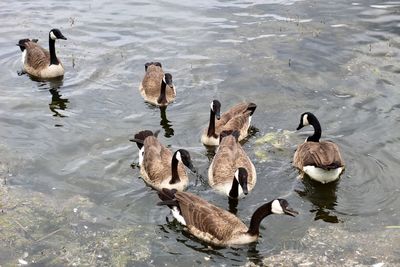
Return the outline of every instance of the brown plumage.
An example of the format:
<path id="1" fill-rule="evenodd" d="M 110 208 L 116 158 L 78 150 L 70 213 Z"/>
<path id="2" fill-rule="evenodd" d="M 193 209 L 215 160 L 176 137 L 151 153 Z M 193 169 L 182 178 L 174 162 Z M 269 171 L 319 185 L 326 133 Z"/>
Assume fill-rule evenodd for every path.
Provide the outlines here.
<path id="1" fill-rule="evenodd" d="M 220 192 L 229 196 L 232 198 L 237 198 L 250 191 L 254 188 L 256 181 L 256 172 L 255 167 L 238 141 L 239 133 L 236 131 L 231 134 L 224 132 L 221 133 L 221 141 L 216 153 L 208 170 L 208 177 L 209 185 Z M 236 173 L 239 168 L 244 169 L 246 174 L 244 183 L 241 183 L 240 177 L 234 177 L 240 174 L 240 172 Z M 226 136 L 222 137 L 224 134 L 228 134 Z"/>
<path id="2" fill-rule="evenodd" d="M 151 62 L 145 64 L 145 69 L 146 73 L 139 87 L 141 94 L 145 100 L 147 102 L 157 106 L 165 106 L 174 101 L 176 96 L 176 91 L 174 86 L 172 82 L 172 75 L 168 73 L 164 73 L 161 64 L 158 62 Z"/>
<path id="3" fill-rule="evenodd" d="M 181 149 L 177 150 L 174 154 L 167 148 L 159 142 L 155 134 L 150 131 L 142 131 L 135 135 L 135 139 L 131 140 L 137 143 L 139 150 L 139 162 L 141 175 L 146 183 L 153 188 L 160 191 L 163 188 L 176 189 L 182 191 L 188 186 L 188 177 L 184 165 L 194 171 L 195 171 L 191 162 L 189 153 L 185 150 Z"/>
<path id="4" fill-rule="evenodd" d="M 328 141 L 322 141 L 318 142 L 306 142 L 299 145 L 295 153 L 294 158 L 294 163 L 297 168 L 301 168 L 309 165 L 313 166 L 327 170 L 333 169 L 344 166 L 344 162 L 340 154 L 339 147 L 335 143 Z"/>
<path id="5" fill-rule="evenodd" d="M 323 183 L 331 182 L 339 178 L 340 174 L 343 172 L 345 164 L 340 153 L 339 148 L 336 144 L 330 141 L 319 141 L 321 134 L 321 127 L 319 122 L 315 115 L 309 112 L 306 112 L 301 115 L 300 123 L 297 129 L 298 130 L 305 126 L 310 125 L 314 126 L 314 134 L 306 139 L 304 143 L 299 145 L 294 155 L 293 161 L 293 165 L 301 171 L 302 175 L 305 173 L 313 179 Z"/>
<path id="6" fill-rule="evenodd" d="M 35 77 L 47 79 L 52 78 L 59 77 L 64 75 L 64 68 L 62 64 L 56 55 L 55 48 L 55 39 L 66 39 L 58 29 L 52 29 L 49 33 L 49 51 L 45 49 L 38 44 L 36 39 L 31 40 L 27 39 L 23 39 L 19 41 L 18 45 L 23 53 L 22 56 L 23 68 L 25 72 Z"/>
<path id="7" fill-rule="evenodd" d="M 220 107 L 220 103 L 218 100 L 214 100 L 211 104 L 210 119 L 209 126 L 203 131 L 202 138 L 202 143 L 206 145 L 213 146 L 219 146 L 219 136 L 222 131 L 239 131 L 240 135 L 238 140 L 240 141 L 247 137 L 248 133 L 248 130 L 250 126 L 251 118 L 257 106 L 253 103 L 245 103 L 247 102 L 240 103 L 234 106 L 230 109 L 222 114 L 219 119 Z M 218 119 L 215 122 L 215 116 Z"/>
<path id="8" fill-rule="evenodd" d="M 158 194 L 163 201 L 158 205 L 167 205 L 171 208 L 173 216 L 181 223 L 186 226 L 187 230 L 199 239 L 217 246 L 227 246 L 244 244 L 253 242 L 257 240 L 259 233 L 259 227 L 263 218 L 271 214 L 285 214 L 294 216 L 298 213 L 289 208 L 286 200 L 277 199 L 263 205 L 254 212 L 251 220 L 249 228 L 239 219 L 231 213 L 213 205 L 201 198 L 193 194 L 186 192 L 176 192 L 172 190 L 164 189 Z"/>

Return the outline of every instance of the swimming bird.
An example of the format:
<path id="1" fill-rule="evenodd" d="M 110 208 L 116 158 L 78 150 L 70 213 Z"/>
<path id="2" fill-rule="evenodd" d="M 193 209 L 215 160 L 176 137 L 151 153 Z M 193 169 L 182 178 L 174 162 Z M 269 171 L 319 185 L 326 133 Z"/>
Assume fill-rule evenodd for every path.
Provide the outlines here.
<path id="1" fill-rule="evenodd" d="M 23 39 L 19 40 L 17 46 L 19 46 L 22 52 L 23 70 L 27 73 L 33 76 L 40 78 L 46 79 L 59 77 L 64 75 L 64 68 L 62 64 L 56 55 L 55 46 L 55 39 L 61 39 L 68 40 L 64 36 L 59 29 L 52 29 L 49 33 L 49 51 L 43 48 L 38 44 L 36 39 L 31 40 L 29 39 Z"/>
<path id="2" fill-rule="evenodd" d="M 158 106 L 166 106 L 175 100 L 176 94 L 176 90 L 172 80 L 172 75 L 169 73 L 164 73 L 161 63 L 157 62 L 149 62 L 145 64 L 145 75 L 139 87 L 140 92 L 146 102 Z"/>
<path id="3" fill-rule="evenodd" d="M 131 141 L 136 142 L 139 149 L 139 162 L 141 175 L 146 183 L 153 188 L 160 191 L 163 188 L 176 189 L 180 191 L 184 190 L 187 186 L 189 180 L 185 170 L 184 165 L 192 171 L 196 173 L 196 170 L 193 165 L 189 152 L 183 149 L 180 149 L 173 153 L 158 141 L 157 137 L 158 132 L 154 133 L 148 130 L 137 133 Z"/>
<path id="4" fill-rule="evenodd" d="M 259 229 L 261 221 L 267 216 L 271 214 L 284 214 L 294 216 L 299 213 L 289 208 L 288 203 L 285 199 L 275 199 L 259 207 L 252 215 L 249 228 L 238 218 L 233 214 L 216 206 L 197 196 L 188 192 L 178 192 L 175 190 L 163 189 L 159 192 L 159 196 L 162 201 L 157 205 L 167 205 L 171 210 L 173 216 L 180 223 L 185 226 L 188 231 L 199 239 L 217 246 L 229 246 L 245 244 L 253 242 L 257 240 L 259 235 Z"/>
<path id="5" fill-rule="evenodd" d="M 256 182 L 256 172 L 255 167 L 238 141 L 240 133 L 237 131 L 223 131 L 220 135 L 221 140 L 220 144 L 208 170 L 208 179 L 209 185 L 218 191 L 234 199 L 247 195 L 254 187 Z"/>
<path id="6" fill-rule="evenodd" d="M 308 125 L 312 125 L 314 129 L 314 134 L 308 137 L 304 143 L 299 145 L 294 155 L 293 164 L 296 168 L 298 168 L 303 175 L 305 173 L 311 178 L 322 183 L 328 183 L 337 180 L 343 171 L 345 166 L 338 147 L 333 141 L 320 141 L 321 133 L 321 127 L 319 122 L 315 115 L 309 112 L 306 112 L 300 115 L 300 123 L 297 129 L 298 130 Z"/>
<path id="7" fill-rule="evenodd" d="M 227 111 L 220 116 L 221 103 L 217 100 L 213 100 L 210 105 L 210 118 L 209 125 L 204 131 L 202 135 L 201 140 L 204 145 L 213 146 L 218 146 L 220 140 L 219 136 L 222 131 L 236 130 L 240 132 L 239 141 L 240 141 L 247 137 L 248 133 L 248 130 L 250 126 L 251 118 L 257 106 L 253 103 L 247 103 L 245 102 L 237 104 Z M 217 123 L 215 120 L 216 117 Z"/>

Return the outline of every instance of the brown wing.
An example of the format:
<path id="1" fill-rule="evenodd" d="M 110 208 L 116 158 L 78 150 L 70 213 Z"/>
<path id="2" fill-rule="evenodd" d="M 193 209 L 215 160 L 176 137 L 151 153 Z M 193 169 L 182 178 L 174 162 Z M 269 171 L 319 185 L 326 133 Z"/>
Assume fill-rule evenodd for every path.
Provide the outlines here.
<path id="1" fill-rule="evenodd" d="M 195 195 L 187 192 L 176 192 L 175 197 L 179 204 L 180 209 L 185 220 L 187 227 L 193 226 L 202 232 L 207 233 L 220 240 L 228 239 L 233 236 L 233 234 L 239 231 L 247 232 L 247 228 L 242 221 L 241 221 L 233 214 L 215 206 Z"/>
<path id="2" fill-rule="evenodd" d="M 220 127 L 216 128 L 217 135 L 218 134 L 219 134 L 223 131 L 231 131 L 238 130 L 240 133 L 240 140 L 247 136 L 247 133 L 249 125 L 249 118 L 250 112 L 245 112 L 233 117 L 224 125 Z"/>
<path id="3" fill-rule="evenodd" d="M 300 145 L 299 145 L 294 157 L 294 164 L 297 168 L 301 169 L 305 166 L 309 166 L 309 165 L 324 169 L 330 169 L 345 166 L 338 147 L 335 143 L 327 141 L 322 142 L 306 142 Z"/>
<path id="4" fill-rule="evenodd" d="M 159 97 L 161 89 L 161 82 L 163 78 L 164 73 L 161 67 L 153 65 L 150 65 L 147 70 L 142 82 L 142 86 L 144 91 L 145 91 L 146 96 L 157 99 Z"/>
<path id="5" fill-rule="evenodd" d="M 240 103 L 234 106 L 227 111 L 222 114 L 220 120 L 217 120 L 216 125 L 216 127 L 223 125 L 224 125 L 230 120 L 234 117 L 243 114 L 247 109 L 249 104 L 245 102 L 241 103 Z"/>
<path id="6" fill-rule="evenodd" d="M 172 152 L 161 144 L 155 136 L 150 136 L 145 139 L 144 144 L 143 166 L 150 180 L 155 183 L 159 183 L 167 177 L 171 175 L 171 168 Z"/>
<path id="7" fill-rule="evenodd" d="M 232 181 L 234 177 L 234 174 L 237 168 L 235 162 L 237 158 L 238 154 L 238 145 L 236 141 L 234 136 L 230 135 L 222 139 L 220 145 L 216 154 L 213 159 L 212 170 L 212 176 L 213 184 L 225 183 L 228 181 Z"/>
<path id="8" fill-rule="evenodd" d="M 36 43 L 31 41 L 25 43 L 26 51 L 27 51 L 25 64 L 29 66 L 34 69 L 42 69 L 48 67 L 50 64 L 50 56 L 49 52 Z"/>

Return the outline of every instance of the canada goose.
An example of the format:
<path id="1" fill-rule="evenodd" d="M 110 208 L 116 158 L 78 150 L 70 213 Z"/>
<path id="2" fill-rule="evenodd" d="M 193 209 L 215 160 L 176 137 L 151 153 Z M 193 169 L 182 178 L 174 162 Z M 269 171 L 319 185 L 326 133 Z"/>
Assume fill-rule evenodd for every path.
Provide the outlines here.
<path id="1" fill-rule="evenodd" d="M 177 150 L 174 154 L 159 142 L 157 138 L 158 131 L 154 134 L 148 130 L 137 133 L 131 141 L 136 142 L 139 149 L 139 160 L 140 170 L 144 180 L 148 185 L 157 190 L 161 190 L 163 188 L 176 189 L 180 191 L 184 190 L 188 184 L 188 177 L 184 168 L 184 165 L 194 172 L 196 172 L 195 168 L 193 167 L 189 152 L 183 149 Z"/>
<path id="2" fill-rule="evenodd" d="M 221 136 L 220 144 L 208 170 L 208 179 L 209 185 L 221 193 L 225 194 L 231 198 L 236 199 L 246 194 L 254 188 L 256 181 L 256 171 L 254 166 L 240 144 L 238 143 L 239 133 L 238 131 L 230 132 L 223 131 L 220 136 Z"/>
<path id="3" fill-rule="evenodd" d="M 220 112 L 221 104 L 218 100 L 212 100 L 210 107 L 210 119 L 208 128 L 205 129 L 202 135 L 201 140 L 204 145 L 213 146 L 219 146 L 219 136 L 222 131 L 237 130 L 240 132 L 239 141 L 243 140 L 248 134 L 248 130 L 250 126 L 251 118 L 257 106 L 253 103 L 240 103 L 234 106 L 220 116 Z M 218 118 L 216 123 L 215 118 Z"/>
<path id="4" fill-rule="evenodd" d="M 299 145 L 294 155 L 293 165 L 300 170 L 303 174 L 305 173 L 313 179 L 322 183 L 327 183 L 338 179 L 344 168 L 344 162 L 340 154 L 339 147 L 334 143 L 330 141 L 319 141 L 321 134 L 321 127 L 319 122 L 315 115 L 309 112 L 301 113 L 300 123 L 297 129 L 298 130 L 308 125 L 312 125 L 314 129 L 314 134 L 308 137 L 304 143 Z"/>
<path id="5" fill-rule="evenodd" d="M 49 52 L 37 44 L 37 40 L 21 39 L 17 45 L 19 46 L 22 52 L 22 56 L 23 68 L 25 72 L 33 76 L 46 79 L 58 77 L 64 75 L 64 69 L 62 64 L 59 60 L 56 55 L 55 46 L 55 39 L 61 39 L 68 40 L 63 35 L 60 30 L 56 29 L 52 29 L 49 33 Z"/>
<path id="6" fill-rule="evenodd" d="M 231 213 L 216 206 L 193 194 L 186 192 L 178 192 L 175 190 L 163 189 L 159 192 L 159 196 L 162 201 L 157 205 L 169 205 L 173 216 L 179 222 L 185 226 L 188 231 L 199 239 L 217 246 L 228 246 L 245 244 L 253 242 L 257 240 L 259 235 L 259 227 L 262 220 L 267 216 L 271 214 L 284 214 L 294 216 L 299 213 L 288 207 L 288 202 L 284 199 L 275 199 L 259 207 L 252 215 L 249 228 L 238 218 Z"/>
<path id="7" fill-rule="evenodd" d="M 176 90 L 173 84 L 172 80 L 172 76 L 169 72 L 164 74 L 161 63 L 157 62 L 150 62 L 145 64 L 145 75 L 139 87 L 141 94 L 145 100 L 147 102 L 157 106 L 166 106 L 174 100 L 176 96 Z"/>

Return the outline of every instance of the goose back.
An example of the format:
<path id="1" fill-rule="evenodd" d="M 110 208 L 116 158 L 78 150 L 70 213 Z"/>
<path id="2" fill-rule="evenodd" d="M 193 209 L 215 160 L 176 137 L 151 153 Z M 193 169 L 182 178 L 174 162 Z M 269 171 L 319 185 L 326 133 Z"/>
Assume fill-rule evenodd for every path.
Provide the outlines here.
<path id="1" fill-rule="evenodd" d="M 306 142 L 298 146 L 294 156 L 294 166 L 302 170 L 304 166 L 314 166 L 321 169 L 328 170 L 338 168 L 344 166 L 344 162 L 339 151 L 338 147 L 335 143 L 328 141 L 323 141 L 319 142 Z"/>
<path id="2" fill-rule="evenodd" d="M 233 135 L 229 135 L 221 139 L 222 140 L 220 144 L 209 168 L 208 174 L 210 186 L 222 193 L 228 195 L 231 188 L 235 173 L 239 167 L 245 168 L 248 174 L 247 183 L 248 191 L 251 191 L 254 187 L 256 183 L 256 171 L 254 165 L 242 147 Z M 242 192 L 241 189 L 238 191 Z"/>
<path id="3" fill-rule="evenodd" d="M 164 76 L 164 72 L 161 66 L 153 64 L 147 66 L 145 75 L 139 87 L 141 94 L 145 100 L 145 101 L 155 105 L 159 106 L 158 99 L 160 97 L 162 80 Z M 172 88 L 166 85 L 166 90 L 165 95 L 166 93 L 167 104 L 171 102 L 175 99 L 176 95 L 175 88 Z"/>
<path id="4" fill-rule="evenodd" d="M 219 136 L 222 131 L 232 131 L 236 130 L 240 132 L 239 141 L 240 141 L 247 137 L 252 115 L 256 109 L 256 105 L 253 103 L 249 103 L 243 102 L 234 106 L 225 112 L 221 115 L 220 119 L 215 121 L 215 136 L 207 136 L 209 127 L 207 127 L 203 132 L 202 141 L 205 145 L 209 145 L 214 146 L 219 145 Z"/>
<path id="5" fill-rule="evenodd" d="M 236 240 L 238 236 L 245 235 L 248 230 L 247 226 L 239 219 L 231 213 L 215 206 L 195 195 L 187 192 L 178 192 L 174 195 L 180 207 L 181 214 L 185 220 L 187 229 L 194 235 L 200 239 L 218 246 L 225 246 L 231 244 L 232 240 Z"/>
<path id="6" fill-rule="evenodd" d="M 188 177 L 183 165 L 180 161 L 178 164 L 178 171 L 180 182 L 173 184 L 169 183 L 172 177 L 172 170 L 171 165 L 173 153 L 167 148 L 161 144 L 155 136 L 149 136 L 144 139 L 143 145 L 143 158 L 140 171 L 142 175 L 145 182 L 152 187 L 157 190 L 161 190 L 163 188 L 176 189 L 180 191 L 184 190 L 188 183 Z"/>

